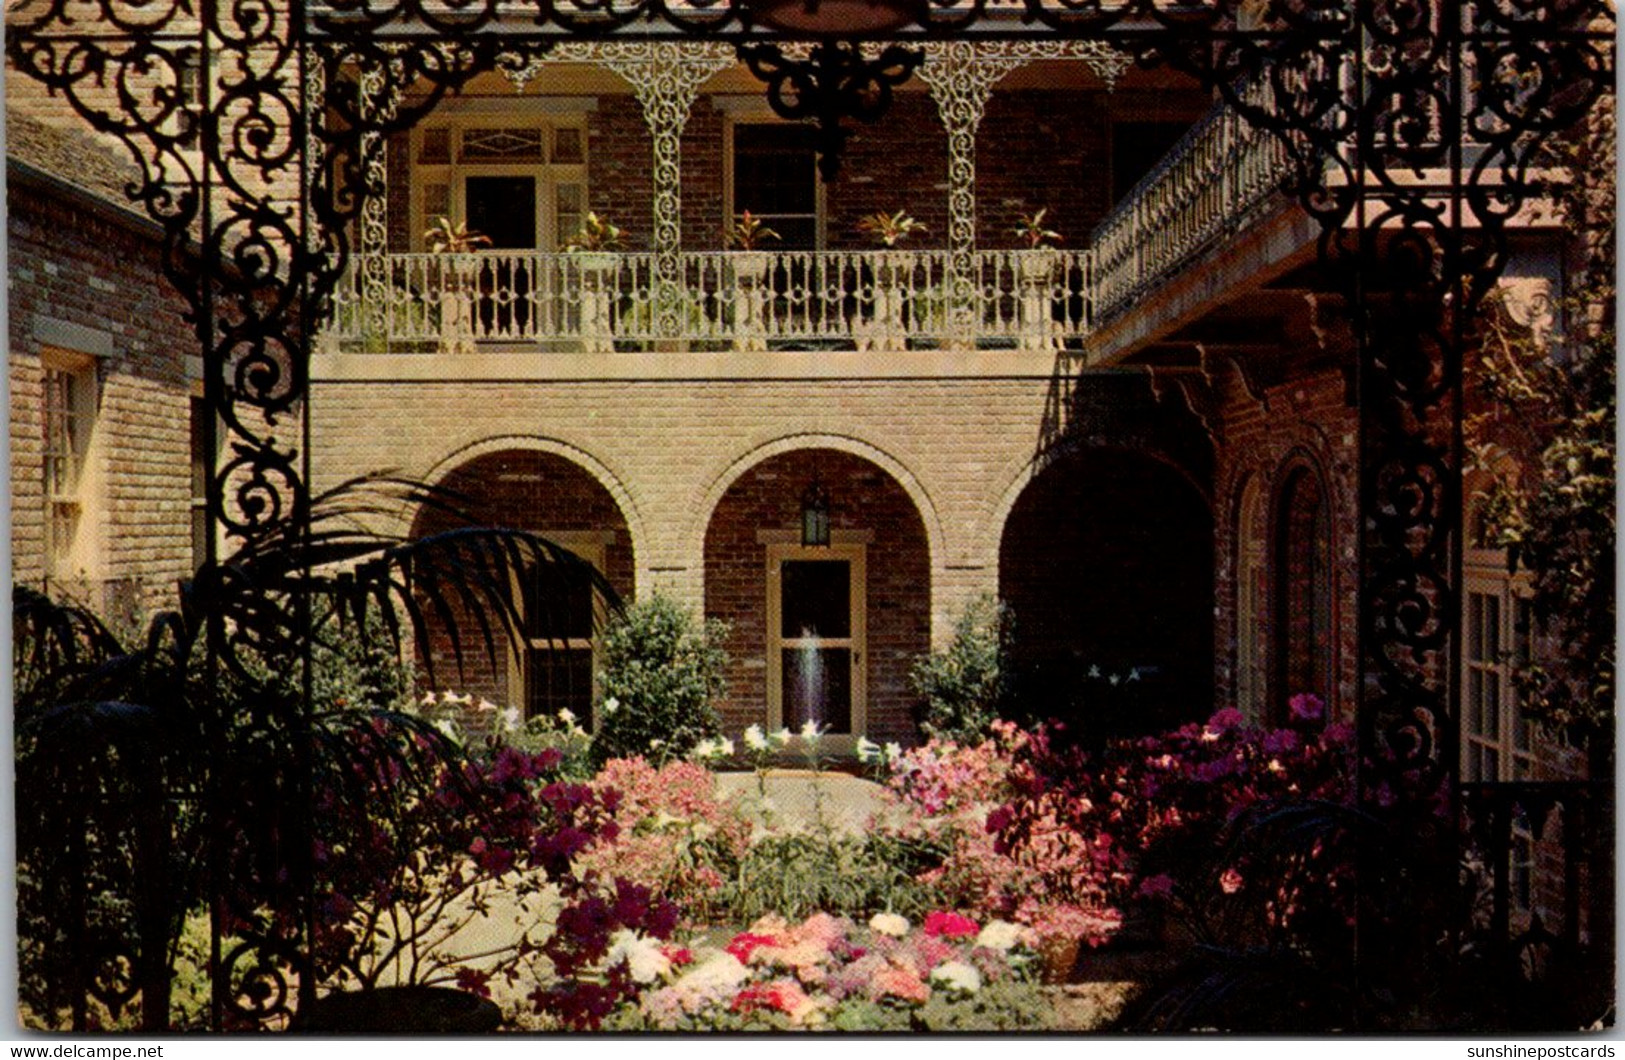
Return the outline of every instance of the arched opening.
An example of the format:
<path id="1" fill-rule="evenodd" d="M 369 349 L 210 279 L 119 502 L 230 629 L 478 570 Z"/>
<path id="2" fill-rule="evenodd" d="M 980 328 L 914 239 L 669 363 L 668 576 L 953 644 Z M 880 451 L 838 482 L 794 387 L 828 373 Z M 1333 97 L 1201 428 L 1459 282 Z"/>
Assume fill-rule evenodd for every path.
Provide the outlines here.
<path id="1" fill-rule="evenodd" d="M 624 514 L 607 489 L 582 467 L 559 455 L 531 450 L 508 450 L 476 457 L 447 474 L 439 485 L 458 495 L 458 505 L 478 525 L 532 531 L 566 547 L 595 566 L 623 598 L 630 598 L 634 588 L 634 552 Z M 528 716 L 568 709 L 590 727 L 592 718 L 594 661 L 595 606 L 591 589 L 586 583 L 561 590 L 551 579 L 549 591 L 540 590 L 545 580 L 520 575 L 513 586 L 514 601 L 524 619 L 524 644 L 493 659 L 464 637 L 464 663 L 459 670 L 448 630 L 431 616 L 430 641 L 437 681 L 503 706 L 520 707 Z M 414 522 L 413 535 L 424 536 L 465 524 L 449 512 L 425 507 Z"/>
<path id="2" fill-rule="evenodd" d="M 1329 515 L 1325 491 L 1316 470 L 1304 463 L 1290 469 L 1280 484 L 1275 507 L 1275 528 L 1272 559 L 1276 575 L 1273 595 L 1274 677 L 1271 699 L 1271 718 L 1278 723 L 1287 720 L 1289 699 L 1300 694 L 1312 694 L 1329 703 L 1332 647 L 1331 550 Z"/>
<path id="3" fill-rule="evenodd" d="M 1075 451 L 1051 464 L 1022 492 L 1006 523 L 1000 551 L 1000 594 L 1014 614 L 1012 657 L 1016 710 L 1032 718 L 1055 717 L 1069 724 L 1078 738 L 1088 743 L 1158 731 L 1212 713 L 1213 528 L 1210 508 L 1199 490 L 1169 465 L 1140 453 L 1098 449 Z"/>
<path id="4" fill-rule="evenodd" d="M 751 724 L 797 727 L 810 719 L 841 737 L 907 740 L 915 733 L 914 700 L 907 677 L 915 658 L 930 649 L 930 556 L 923 519 L 903 487 L 886 471 L 861 457 L 831 449 L 804 449 L 769 457 L 742 474 L 724 493 L 711 514 L 705 538 L 705 613 L 731 625 L 729 691 L 723 711 L 726 727 L 736 732 Z M 804 496 L 815 480 L 828 496 L 829 544 L 815 545 L 803 542 L 802 509 Z"/>

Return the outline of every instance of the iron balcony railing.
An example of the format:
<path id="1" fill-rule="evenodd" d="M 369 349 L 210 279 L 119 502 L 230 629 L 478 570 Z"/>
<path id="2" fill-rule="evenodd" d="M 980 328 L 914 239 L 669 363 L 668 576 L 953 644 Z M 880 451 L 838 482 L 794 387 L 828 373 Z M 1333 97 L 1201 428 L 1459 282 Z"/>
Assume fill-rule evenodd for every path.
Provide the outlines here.
<path id="1" fill-rule="evenodd" d="M 675 282 L 652 253 L 489 251 L 461 254 L 395 254 L 360 256 L 339 286 L 325 340 L 340 350 L 464 349 L 509 344 L 592 351 L 657 345 L 674 340 L 701 347 L 768 349 L 811 345 L 878 346 L 1055 346 L 1081 337 L 1088 330 L 1092 256 L 1085 250 L 979 251 L 958 271 L 949 251 L 738 251 L 685 252 L 678 256 Z"/>
<path id="2" fill-rule="evenodd" d="M 1191 261 L 1249 225 L 1280 184 L 1290 160 L 1281 142 L 1257 131 L 1233 111 L 1220 106 L 1198 123 L 1096 228 L 1088 246 L 1060 251 L 977 250 L 959 258 L 945 250 L 682 252 L 674 266 L 651 253 L 561 253 L 492 250 L 466 254 L 394 254 L 358 255 L 339 286 L 324 337 L 325 349 L 357 352 L 437 351 L 505 347 L 597 350 L 669 347 L 759 349 L 838 347 L 1059 347 L 1080 344 L 1096 326 L 1137 304 Z"/>

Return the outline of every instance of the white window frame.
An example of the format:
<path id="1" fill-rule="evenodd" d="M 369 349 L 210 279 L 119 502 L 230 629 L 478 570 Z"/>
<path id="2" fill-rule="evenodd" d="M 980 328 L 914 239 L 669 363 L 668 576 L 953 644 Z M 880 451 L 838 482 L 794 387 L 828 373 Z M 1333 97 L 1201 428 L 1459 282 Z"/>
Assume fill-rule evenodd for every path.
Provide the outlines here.
<path id="1" fill-rule="evenodd" d="M 509 104 L 499 107 L 485 105 L 496 101 L 474 100 L 461 107 L 443 107 L 447 112 L 414 126 L 409 139 L 411 246 L 417 252 L 427 251 L 424 235 L 439 212 L 428 210 L 427 196 L 430 185 L 446 184 L 448 215 L 458 222 L 467 223 L 466 180 L 473 176 L 530 176 L 536 180 L 535 250 L 550 251 L 560 249 L 576 232 L 561 230 L 557 200 L 560 186 L 578 185 L 583 215 L 589 207 L 588 166 L 589 140 L 586 114 L 593 101 L 585 101 L 579 106 L 540 107 L 545 101 L 529 101 L 529 107 Z M 484 161 L 465 163 L 460 161 L 462 137 L 466 130 L 507 128 L 542 131 L 546 157 L 542 160 Z M 553 162 L 557 129 L 576 129 L 581 145 L 581 161 L 568 163 Z M 424 136 L 430 129 L 448 132 L 447 162 L 421 162 Z"/>
<path id="2" fill-rule="evenodd" d="M 44 574 L 52 581 L 87 579 L 96 576 L 101 554 L 98 540 L 100 507 L 97 503 L 98 422 L 101 398 L 100 365 L 94 356 L 58 347 L 45 347 L 41 354 L 41 476 L 44 510 Z"/>
<path id="3" fill-rule="evenodd" d="M 1508 573 L 1505 550 L 1477 547 L 1470 534 L 1463 558 L 1460 670 L 1459 674 L 1460 702 L 1461 777 L 1467 783 L 1513 782 L 1534 779 L 1534 725 L 1522 717 L 1512 679 L 1516 654 L 1532 650 L 1532 630 L 1517 631 L 1520 622 L 1527 623 L 1531 590 L 1526 573 Z M 1513 822 L 1509 863 L 1512 906 L 1521 913 L 1530 910 L 1534 886 L 1535 855 L 1533 833 L 1529 822 L 1520 818 Z M 1495 600 L 1495 658 L 1483 658 L 1474 637 L 1474 610 L 1480 600 Z M 1496 733 L 1493 738 L 1478 729 L 1473 691 L 1475 675 L 1483 683 L 1493 682 L 1497 699 Z M 1480 756 L 1487 752 L 1495 754 L 1494 776 L 1485 775 Z"/>
<path id="4" fill-rule="evenodd" d="M 739 220 L 741 206 L 736 201 L 735 162 L 735 131 L 740 125 L 800 124 L 787 122 L 773 114 L 766 106 L 765 101 L 737 101 L 730 97 L 722 97 L 716 103 L 728 115 L 724 125 L 724 209 L 729 228 Z M 826 187 L 815 171 L 813 177 L 815 195 L 814 210 L 814 250 L 826 249 L 827 222 Z M 761 219 L 767 227 L 772 228 L 775 215 L 762 214 Z M 772 252 L 776 246 L 770 243 L 757 249 Z"/>
<path id="5" fill-rule="evenodd" d="M 574 651 L 586 650 L 591 653 L 589 707 L 596 702 L 599 676 L 598 638 L 532 638 L 522 632 L 522 639 L 516 650 L 509 652 L 508 685 L 510 705 L 518 708 L 523 716 L 529 716 L 530 692 L 529 651 L 546 648 Z M 605 571 L 607 549 L 615 537 L 614 531 L 553 531 L 539 530 L 537 535 L 567 549 L 586 562 L 602 576 Z M 596 727 L 591 710 L 580 712 L 572 709 L 580 725 L 590 731 Z M 600 628 L 603 618 L 601 600 L 594 594 L 594 630 Z M 516 579 L 513 589 L 522 620 L 526 618 L 523 611 L 524 600 L 521 588 Z"/>
<path id="6" fill-rule="evenodd" d="M 822 647 L 850 649 L 851 664 L 850 692 L 851 696 L 850 733 L 825 737 L 836 751 L 850 751 L 867 731 L 867 668 L 866 543 L 836 540 L 826 546 L 805 546 L 798 543 L 767 543 L 765 576 L 767 593 L 766 640 L 767 726 L 770 731 L 784 726 L 782 650 L 806 646 L 804 640 L 782 636 L 782 564 L 788 560 L 845 560 L 849 566 L 850 635 L 845 638 L 820 638 L 817 643 Z"/>

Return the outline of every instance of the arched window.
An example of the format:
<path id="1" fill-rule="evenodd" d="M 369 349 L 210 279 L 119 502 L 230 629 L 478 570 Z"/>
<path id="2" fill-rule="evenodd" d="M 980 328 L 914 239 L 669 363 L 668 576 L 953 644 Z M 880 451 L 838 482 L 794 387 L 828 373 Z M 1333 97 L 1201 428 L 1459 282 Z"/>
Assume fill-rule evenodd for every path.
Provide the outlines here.
<path id="1" fill-rule="evenodd" d="M 1316 471 L 1305 464 L 1292 468 L 1282 481 L 1275 506 L 1273 619 L 1274 681 L 1271 696 L 1272 717 L 1277 722 L 1287 719 L 1289 698 L 1308 692 L 1329 703 L 1332 644 L 1330 523 L 1325 490 Z"/>

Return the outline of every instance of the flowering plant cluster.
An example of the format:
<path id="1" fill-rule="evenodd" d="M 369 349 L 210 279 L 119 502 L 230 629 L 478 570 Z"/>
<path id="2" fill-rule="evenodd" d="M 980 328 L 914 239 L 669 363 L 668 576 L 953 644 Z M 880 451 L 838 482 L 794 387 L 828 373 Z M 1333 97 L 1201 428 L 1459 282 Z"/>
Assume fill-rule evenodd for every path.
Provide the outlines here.
<path id="1" fill-rule="evenodd" d="M 733 801 L 718 797 L 715 778 L 704 766 L 691 762 L 673 761 L 657 767 L 640 757 L 610 760 L 590 785 L 603 798 L 614 794 L 618 801 L 613 816 L 617 834 L 577 858 L 577 871 L 624 878 L 650 888 L 679 904 L 687 917 L 702 920 L 723 912 L 718 906 L 723 887 L 733 876 L 750 838 L 751 826 Z"/>
<path id="2" fill-rule="evenodd" d="M 536 946 L 528 904 L 549 884 L 568 891 L 577 884 L 572 862 L 596 842 L 616 835 L 616 794 L 558 780 L 559 751 L 532 754 L 502 746 L 484 756 L 466 756 L 430 728 L 399 727 L 377 717 L 354 722 L 353 753 L 331 783 L 315 791 L 314 878 L 318 881 L 315 957 L 324 982 L 370 987 L 392 982 L 429 984 L 451 982 L 482 992 L 495 974 L 513 981 Z M 467 926 L 490 914 L 490 898 L 501 889 L 516 899 L 522 924 L 499 944 L 470 952 L 456 941 Z"/>
<path id="3" fill-rule="evenodd" d="M 771 915 L 717 944 L 674 948 L 630 940 L 624 950 L 620 974 L 648 986 L 637 1001 L 626 1006 L 609 1025 L 624 1029 L 673 1030 L 798 1029 L 1006 1029 L 1041 1026 L 1043 1007 L 1030 975 L 1036 941 L 1028 929 L 1005 922 L 979 923 L 953 911 L 936 911 L 917 928 L 899 914 L 879 913 L 865 925 L 819 912 L 796 924 Z"/>

